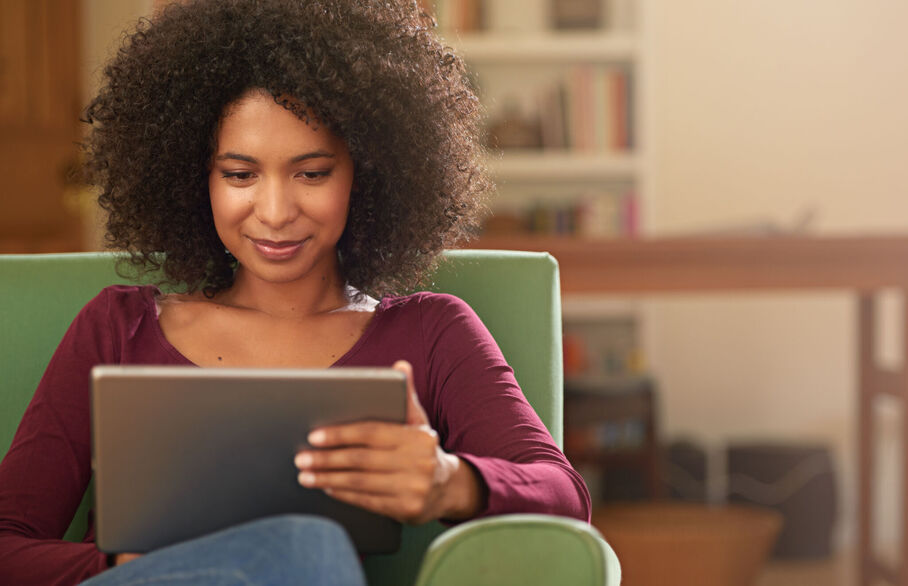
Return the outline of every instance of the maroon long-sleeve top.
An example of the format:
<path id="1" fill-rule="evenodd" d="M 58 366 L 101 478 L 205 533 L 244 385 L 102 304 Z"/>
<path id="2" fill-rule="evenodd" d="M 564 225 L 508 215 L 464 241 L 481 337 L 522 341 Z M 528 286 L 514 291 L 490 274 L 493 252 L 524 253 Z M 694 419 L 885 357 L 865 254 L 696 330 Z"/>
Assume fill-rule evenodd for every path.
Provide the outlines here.
<path id="1" fill-rule="evenodd" d="M 389 366 L 401 358 L 412 363 L 418 396 L 446 451 L 459 455 L 475 467 L 487 489 L 488 501 L 480 516 L 520 512 L 537 512 L 589 520 L 589 494 L 580 476 L 573 470 L 525 398 L 493 338 L 469 306 L 454 296 L 426 293 L 382 299 L 361 338 L 334 366 Z M 158 323 L 154 286 L 108 286 L 85 306 L 73 322 L 51 360 L 0 468 L 0 584 L 73 585 L 107 568 L 106 557 L 94 546 L 94 532 L 91 526 L 82 544 L 61 541 L 91 478 L 90 449 L 89 370 L 96 364 L 192 365 L 166 339 Z"/>

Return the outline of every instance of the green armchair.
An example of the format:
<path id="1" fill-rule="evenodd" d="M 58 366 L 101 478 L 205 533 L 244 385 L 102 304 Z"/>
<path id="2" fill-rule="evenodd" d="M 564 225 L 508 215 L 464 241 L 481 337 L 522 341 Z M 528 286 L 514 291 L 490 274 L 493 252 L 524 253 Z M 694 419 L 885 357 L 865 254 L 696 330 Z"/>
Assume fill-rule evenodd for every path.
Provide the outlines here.
<path id="1" fill-rule="evenodd" d="M 620 567 L 612 549 L 591 526 L 569 519 L 537 515 L 513 515 L 472 521 L 448 530 L 438 522 L 404 529 L 402 549 L 394 555 L 368 557 L 364 563 L 369 582 L 372 586 L 416 584 L 420 586 L 538 584 L 564 583 L 574 585 L 615 586 L 620 583 Z M 529 400 L 560 446 L 562 439 L 562 384 L 560 299 L 557 263 L 548 254 L 493 251 L 450 251 L 425 288 L 455 294 L 469 303 L 494 335 Z M 0 255 L 0 373 L 0 455 L 7 451 L 19 421 L 51 355 L 76 312 L 105 285 L 126 281 L 115 273 L 112 253 L 84 253 L 41 255 Z M 85 531 L 91 498 L 89 490 L 65 538 L 78 541 Z"/>

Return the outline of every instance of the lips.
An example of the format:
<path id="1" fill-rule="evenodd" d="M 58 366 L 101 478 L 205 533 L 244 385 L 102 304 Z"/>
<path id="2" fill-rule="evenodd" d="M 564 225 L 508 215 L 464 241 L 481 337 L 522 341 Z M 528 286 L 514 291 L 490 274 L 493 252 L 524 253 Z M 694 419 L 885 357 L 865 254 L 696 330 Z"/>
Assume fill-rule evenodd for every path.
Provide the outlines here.
<path id="1" fill-rule="evenodd" d="M 264 239 L 250 239 L 259 254 L 269 260 L 286 260 L 291 258 L 297 254 L 309 239 L 309 237 L 301 240 L 289 240 L 275 241 Z"/>

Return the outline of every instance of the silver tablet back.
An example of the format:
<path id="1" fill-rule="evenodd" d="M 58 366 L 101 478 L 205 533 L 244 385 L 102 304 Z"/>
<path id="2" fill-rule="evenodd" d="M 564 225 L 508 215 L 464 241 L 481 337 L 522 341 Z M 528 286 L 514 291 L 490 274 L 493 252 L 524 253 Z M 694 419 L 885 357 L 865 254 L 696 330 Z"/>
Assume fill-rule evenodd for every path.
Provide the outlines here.
<path id="1" fill-rule="evenodd" d="M 266 516 L 290 513 L 316 514 L 333 518 L 346 528 L 360 553 L 387 553 L 399 548 L 400 525 L 391 519 L 334 500 L 320 491 L 299 486 L 293 459 L 298 450 L 307 446 L 306 437 L 311 429 L 323 425 L 364 420 L 405 421 L 406 391 L 404 375 L 391 369 L 340 368 L 319 370 L 289 369 L 209 369 L 192 367 L 100 366 L 92 370 L 92 432 L 97 546 L 104 552 L 145 552 Z"/>

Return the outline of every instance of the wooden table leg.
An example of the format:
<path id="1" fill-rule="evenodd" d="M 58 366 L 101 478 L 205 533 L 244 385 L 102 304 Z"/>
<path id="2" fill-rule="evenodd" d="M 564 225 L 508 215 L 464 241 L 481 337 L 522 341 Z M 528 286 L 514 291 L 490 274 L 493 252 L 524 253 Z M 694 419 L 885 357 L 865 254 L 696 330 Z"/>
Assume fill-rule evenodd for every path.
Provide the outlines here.
<path id="1" fill-rule="evenodd" d="M 873 586 L 881 581 L 896 586 L 908 586 L 908 572 L 905 565 L 908 560 L 908 500 L 905 493 L 908 488 L 908 403 L 908 289 L 900 291 L 904 303 L 903 320 L 901 326 L 903 345 L 902 365 L 895 371 L 887 371 L 876 365 L 876 336 L 875 317 L 876 305 L 873 293 L 861 293 L 859 297 L 859 374 L 858 469 L 859 473 L 858 496 L 858 553 L 859 585 L 864 586 Z M 877 399 L 884 395 L 890 395 L 897 400 L 901 414 L 902 493 L 898 497 L 901 501 L 901 552 L 897 568 L 890 567 L 880 561 L 877 557 L 874 545 L 874 491 L 876 464 L 876 418 L 874 414 L 874 406 Z"/>
<path id="2" fill-rule="evenodd" d="M 872 586 L 875 566 L 872 540 L 872 479 L 874 474 L 873 423 L 873 407 L 875 359 L 874 322 L 875 301 L 872 293 L 860 293 L 858 303 L 859 377 L 858 402 L 858 505 L 857 513 L 858 537 L 858 569 L 860 586 Z"/>
<path id="3" fill-rule="evenodd" d="M 900 404 L 901 420 L 901 436 L 900 449 L 902 469 L 902 478 L 901 491 L 898 498 L 901 508 L 901 536 L 899 564 L 896 570 L 900 586 L 908 586 L 908 497 L 905 492 L 908 488 L 908 289 L 901 289 L 900 294 L 902 305 L 902 319 L 901 328 L 902 352 L 901 363 L 889 390 L 896 396 Z"/>

